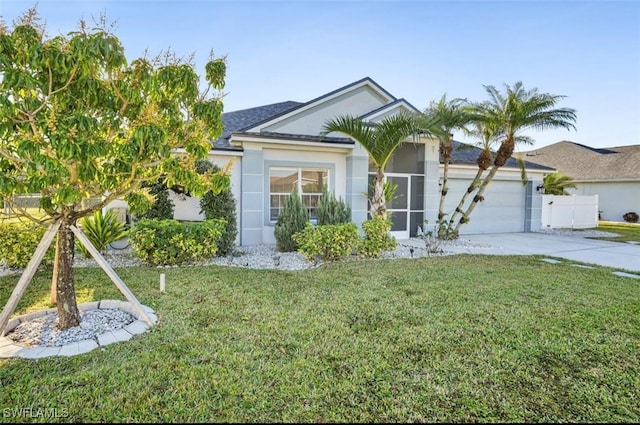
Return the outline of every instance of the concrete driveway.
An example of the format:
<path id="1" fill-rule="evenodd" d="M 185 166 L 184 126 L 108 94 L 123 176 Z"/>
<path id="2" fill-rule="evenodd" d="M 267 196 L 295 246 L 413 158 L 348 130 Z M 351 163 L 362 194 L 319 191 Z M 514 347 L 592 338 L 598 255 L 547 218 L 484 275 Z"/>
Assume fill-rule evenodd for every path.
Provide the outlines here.
<path id="1" fill-rule="evenodd" d="M 624 269 L 631 271 L 640 271 L 640 245 L 589 239 L 577 236 L 569 236 L 541 233 L 507 233 L 503 234 L 492 234 L 462 235 L 460 239 L 468 240 L 484 247 L 461 247 L 456 251 L 478 254 L 501 255 L 544 255 L 558 257 L 585 263 Z"/>

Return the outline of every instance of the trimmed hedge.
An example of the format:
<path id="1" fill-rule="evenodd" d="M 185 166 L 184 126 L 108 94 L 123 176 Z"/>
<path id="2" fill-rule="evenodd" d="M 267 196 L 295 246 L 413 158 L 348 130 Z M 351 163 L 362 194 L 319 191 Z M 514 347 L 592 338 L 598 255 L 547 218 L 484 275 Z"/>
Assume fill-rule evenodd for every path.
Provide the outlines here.
<path id="1" fill-rule="evenodd" d="M 224 220 L 206 220 L 202 222 L 182 222 L 175 220 L 147 220 L 139 220 L 129 234 L 129 240 L 135 254 L 144 262 L 151 265 L 176 265 L 193 263 L 215 257 L 218 249 L 218 242 L 224 230 L 226 224 Z"/>
<path id="2" fill-rule="evenodd" d="M 638 223 L 640 217 L 639 216 L 636 212 L 628 212 L 623 215 L 623 218 L 625 222 L 634 223 Z"/>
<path id="3" fill-rule="evenodd" d="M 327 261 L 332 261 L 349 256 L 358 245 L 360 239 L 358 234 L 358 230 L 355 223 L 350 223 L 331 225 L 319 225 L 315 227 L 308 222 L 303 231 L 295 234 L 293 237 L 294 241 L 299 245 L 298 251 L 304 254 L 308 260 L 313 261 L 318 256 Z"/>
<path id="4" fill-rule="evenodd" d="M 14 222 L 6 224 L 0 224 L 0 263 L 4 263 L 11 268 L 24 268 L 32 257 L 46 230 L 46 227 L 36 225 L 32 223 L 23 223 Z M 54 261 L 56 243 L 54 238 L 53 242 L 45 255 L 41 264 L 44 265 L 52 265 Z"/>
<path id="5" fill-rule="evenodd" d="M 389 235 L 392 225 L 390 220 L 385 220 L 378 218 L 373 218 L 362 223 L 362 228 L 365 235 L 358 248 L 358 253 L 362 256 L 372 258 L 378 258 L 383 251 L 396 249 L 397 243 L 395 238 Z"/>

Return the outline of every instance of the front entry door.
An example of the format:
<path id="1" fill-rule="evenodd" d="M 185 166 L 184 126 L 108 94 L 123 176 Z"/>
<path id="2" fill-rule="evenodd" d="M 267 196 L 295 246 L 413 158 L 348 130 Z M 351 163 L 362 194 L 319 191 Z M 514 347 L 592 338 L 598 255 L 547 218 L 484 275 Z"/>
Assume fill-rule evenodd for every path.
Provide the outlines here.
<path id="1" fill-rule="evenodd" d="M 401 175 L 387 174 L 385 179 L 393 185 L 398 185 L 391 202 L 387 201 L 387 210 L 390 214 L 391 218 L 392 226 L 390 234 L 397 239 L 407 239 L 410 237 L 409 224 L 410 213 L 409 215 L 410 202 L 409 195 L 411 192 L 409 176 Z"/>

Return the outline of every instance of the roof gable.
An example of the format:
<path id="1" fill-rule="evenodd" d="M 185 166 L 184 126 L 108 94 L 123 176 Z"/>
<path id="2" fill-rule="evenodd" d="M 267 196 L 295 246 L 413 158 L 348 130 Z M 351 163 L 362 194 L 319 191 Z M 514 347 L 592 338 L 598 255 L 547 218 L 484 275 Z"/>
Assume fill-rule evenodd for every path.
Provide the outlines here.
<path id="1" fill-rule="evenodd" d="M 401 111 L 408 112 L 419 112 L 419 110 L 409 103 L 409 102 L 402 98 L 382 106 L 374 110 L 360 116 L 361 119 L 365 121 L 378 122 L 388 116 L 393 115 Z"/>
<path id="2" fill-rule="evenodd" d="M 370 78 L 366 77 L 353 83 L 349 84 L 291 109 L 242 129 L 242 131 L 255 132 L 267 131 L 272 132 L 313 135 L 318 135 L 323 125 L 326 120 L 342 114 L 348 114 L 354 116 L 361 116 L 398 100 Z"/>

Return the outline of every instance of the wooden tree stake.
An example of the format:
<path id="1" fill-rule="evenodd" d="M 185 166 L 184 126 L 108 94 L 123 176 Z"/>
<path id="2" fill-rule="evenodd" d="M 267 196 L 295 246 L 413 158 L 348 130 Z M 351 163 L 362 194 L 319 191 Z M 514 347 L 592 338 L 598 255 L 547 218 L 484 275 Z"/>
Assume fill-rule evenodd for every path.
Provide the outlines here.
<path id="1" fill-rule="evenodd" d="M 26 267 L 4 308 L 0 316 L 0 336 L 6 335 L 5 329 L 10 317 L 14 312 L 28 285 L 31 281 L 35 273 L 60 226 L 61 220 L 57 220 L 51 224 L 43 236 L 32 257 Z"/>
<path id="2" fill-rule="evenodd" d="M 132 305 L 134 309 L 145 322 L 151 327 L 153 323 L 148 316 L 137 299 L 104 258 L 91 243 L 81 230 L 73 225 L 70 228 L 77 238 L 87 249 L 100 266 L 111 279 L 122 293 Z"/>
<path id="3" fill-rule="evenodd" d="M 51 289 L 50 299 L 52 304 L 57 304 L 57 287 L 58 271 L 59 249 L 56 237 L 56 241 L 55 256 L 53 270 Z"/>

